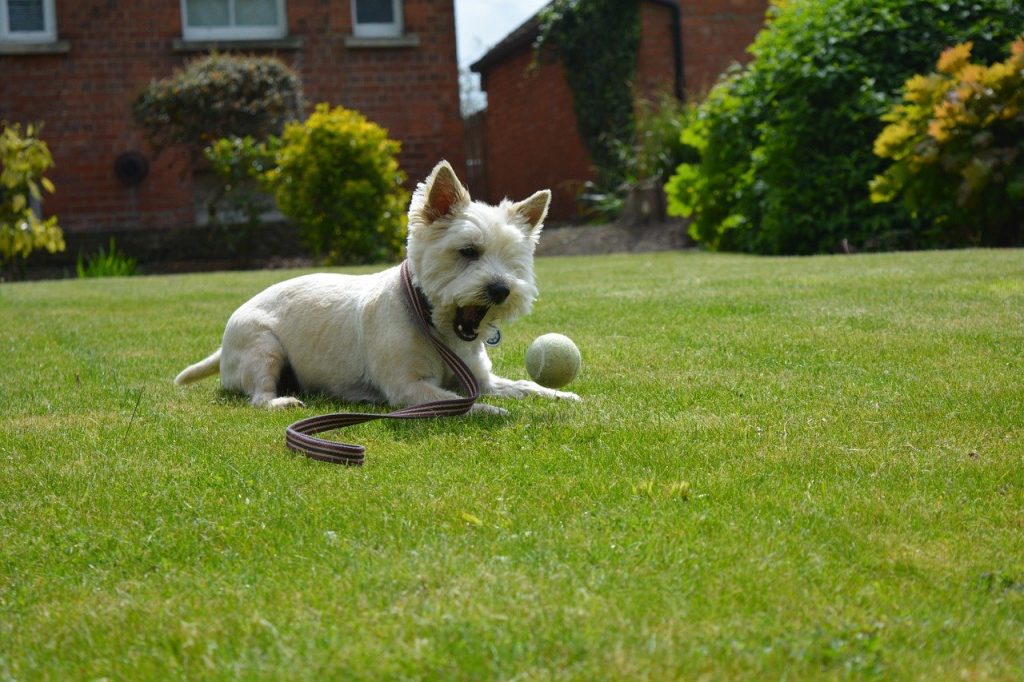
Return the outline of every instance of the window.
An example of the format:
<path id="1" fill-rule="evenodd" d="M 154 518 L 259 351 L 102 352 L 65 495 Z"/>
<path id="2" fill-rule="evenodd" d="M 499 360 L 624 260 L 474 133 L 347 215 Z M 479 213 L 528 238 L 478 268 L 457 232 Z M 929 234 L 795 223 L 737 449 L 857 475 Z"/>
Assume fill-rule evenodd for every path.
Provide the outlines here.
<path id="1" fill-rule="evenodd" d="M 43 43 L 56 41 L 56 34 L 54 0 L 0 0 L 0 41 L 9 42 Z"/>
<path id="2" fill-rule="evenodd" d="M 402 0 L 352 0 L 353 24 L 353 33 L 356 37 L 377 38 L 391 38 L 403 36 Z"/>
<path id="3" fill-rule="evenodd" d="M 284 0 L 182 0 L 183 37 L 187 40 L 238 40 L 282 38 L 287 34 Z"/>

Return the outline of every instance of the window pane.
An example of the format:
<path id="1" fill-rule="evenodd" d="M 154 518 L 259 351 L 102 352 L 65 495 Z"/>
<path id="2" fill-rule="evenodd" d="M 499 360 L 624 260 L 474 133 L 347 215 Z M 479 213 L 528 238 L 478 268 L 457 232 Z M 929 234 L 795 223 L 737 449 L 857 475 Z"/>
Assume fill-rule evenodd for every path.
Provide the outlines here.
<path id="1" fill-rule="evenodd" d="M 391 23 L 395 22 L 394 9 L 393 0 L 356 0 L 356 7 L 357 23 Z"/>
<path id="2" fill-rule="evenodd" d="M 192 27 L 217 27 L 229 25 L 229 15 L 228 0 L 187 0 L 187 7 L 188 25 Z"/>
<path id="3" fill-rule="evenodd" d="M 44 31 L 45 27 L 43 0 L 8 0 L 8 22 L 9 30 L 13 32 Z"/>
<path id="4" fill-rule="evenodd" d="M 277 0 L 236 0 L 236 24 L 240 26 L 274 26 L 278 23 L 277 12 Z"/>

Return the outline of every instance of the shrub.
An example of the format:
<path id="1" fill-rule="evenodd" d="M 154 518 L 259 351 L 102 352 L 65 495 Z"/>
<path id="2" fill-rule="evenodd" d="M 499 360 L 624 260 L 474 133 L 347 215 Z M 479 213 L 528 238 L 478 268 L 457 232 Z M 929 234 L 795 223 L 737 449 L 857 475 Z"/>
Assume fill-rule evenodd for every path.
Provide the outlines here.
<path id="1" fill-rule="evenodd" d="M 922 223 L 900 204 L 871 202 L 868 181 L 882 170 L 883 161 L 872 153 L 872 143 L 882 127 L 879 117 L 896 100 L 902 84 L 910 75 L 928 69 L 939 48 L 973 38 L 978 56 L 991 60 L 1024 29 L 1024 5 L 1017 0 L 945 0 L 941 3 L 916 0 L 777 0 L 770 10 L 769 20 L 750 48 L 753 59 L 746 67 L 734 69 L 716 85 L 684 132 L 683 139 L 700 153 L 700 162 L 682 165 L 667 186 L 672 213 L 693 217 L 691 236 L 712 248 L 768 253 L 807 253 L 833 251 L 844 238 L 857 247 L 909 247 L 929 245 Z"/>
<path id="2" fill-rule="evenodd" d="M 333 108 L 321 103 L 305 123 L 292 123 L 285 128 L 276 157 L 277 166 L 263 176 L 280 210 L 296 224 L 306 245 L 318 255 L 333 263 L 377 262 L 394 258 L 401 251 L 406 219 L 405 209 L 409 196 L 401 184 L 406 180 L 395 159 L 401 145 L 387 137 L 387 131 L 366 119 L 359 113 L 340 107 Z"/>
<path id="3" fill-rule="evenodd" d="M 280 133 L 287 122 L 300 118 L 303 107 L 300 77 L 278 59 L 263 57 L 242 57 L 215 54 L 192 61 L 169 78 L 152 82 L 135 100 L 133 108 L 134 119 L 157 149 L 176 144 L 189 145 L 196 151 L 218 139 L 233 136 L 263 139 Z"/>
<path id="4" fill-rule="evenodd" d="M 693 149 L 682 141 L 682 132 L 694 114 L 694 107 L 685 104 L 672 95 L 665 93 L 655 99 L 640 99 L 635 106 L 635 134 L 632 144 L 627 146 L 623 155 L 627 181 L 634 184 L 652 181 L 661 183 L 667 180 L 681 163 L 697 161 L 697 157 Z"/>
<path id="5" fill-rule="evenodd" d="M 52 253 L 65 249 L 63 234 L 54 215 L 42 221 L 33 208 L 32 203 L 42 201 L 42 191 L 55 192 L 51 181 L 43 175 L 54 163 L 46 143 L 37 137 L 37 129 L 30 125 L 23 133 L 19 124 L 5 125 L 0 137 L 0 261 L 9 261 L 19 256 L 25 258 L 35 250 L 44 249 Z"/>
<path id="6" fill-rule="evenodd" d="M 272 205 L 272 200 L 261 188 L 265 175 L 276 167 L 276 152 L 280 144 L 279 138 L 272 136 L 263 142 L 258 142 L 250 136 L 222 138 L 203 150 L 204 155 L 214 171 L 224 183 L 210 200 L 207 207 L 210 223 L 224 232 L 223 236 L 233 248 L 248 236 L 249 232 L 259 224 L 262 216 Z"/>
<path id="7" fill-rule="evenodd" d="M 621 180 L 616 186 L 606 187 L 594 182 L 586 182 L 579 199 L 582 214 L 587 218 L 600 222 L 616 219 L 622 212 L 631 189 L 639 187 L 653 187 L 658 189 L 681 163 L 696 161 L 696 156 L 692 148 L 682 143 L 681 134 L 694 109 L 670 94 L 665 93 L 654 99 L 638 98 L 634 106 L 635 116 L 634 131 L 630 139 L 611 142 Z"/>
<path id="8" fill-rule="evenodd" d="M 970 62 L 972 42 L 947 49 L 938 61 L 936 74 L 912 76 L 905 84 L 904 103 L 898 104 L 881 118 L 889 124 L 875 140 L 874 151 L 878 156 L 893 160 L 893 164 L 871 182 L 872 200 L 888 202 L 900 197 L 913 212 L 932 219 L 939 233 L 936 238 L 950 245 L 1012 245 L 1020 242 L 1024 209 L 1024 37 L 1013 44 L 1010 58 L 988 67 Z"/>
<path id="9" fill-rule="evenodd" d="M 115 277 L 132 276 L 136 273 L 137 259 L 128 257 L 116 247 L 115 240 L 111 236 L 107 250 L 101 246 L 93 256 L 85 257 L 80 253 L 76 263 L 76 273 L 79 278 Z"/>

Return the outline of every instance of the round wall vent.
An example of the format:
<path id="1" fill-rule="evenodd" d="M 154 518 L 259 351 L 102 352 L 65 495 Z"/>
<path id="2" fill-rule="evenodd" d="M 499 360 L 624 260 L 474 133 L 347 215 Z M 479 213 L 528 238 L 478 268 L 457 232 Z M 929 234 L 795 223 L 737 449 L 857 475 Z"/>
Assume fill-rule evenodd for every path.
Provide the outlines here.
<path id="1" fill-rule="evenodd" d="M 115 176 L 125 185 L 129 187 L 137 186 L 143 182 L 148 175 L 149 165 L 148 161 L 141 153 L 130 151 L 121 154 L 115 159 L 114 168 Z"/>

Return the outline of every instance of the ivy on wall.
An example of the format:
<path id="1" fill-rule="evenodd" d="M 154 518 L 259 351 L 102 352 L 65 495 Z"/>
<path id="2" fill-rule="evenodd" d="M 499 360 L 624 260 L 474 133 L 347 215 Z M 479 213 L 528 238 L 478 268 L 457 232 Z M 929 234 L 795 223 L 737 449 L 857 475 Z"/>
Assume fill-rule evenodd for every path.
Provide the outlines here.
<path id="1" fill-rule="evenodd" d="M 598 182 L 607 187 L 617 186 L 623 181 L 625 173 L 621 150 L 632 139 L 635 127 L 632 86 L 635 74 L 640 35 L 639 0 L 556 0 L 542 11 L 540 32 L 535 47 L 539 56 L 549 49 L 562 61 L 568 85 L 573 95 L 574 109 L 581 137 L 598 172 Z"/>

